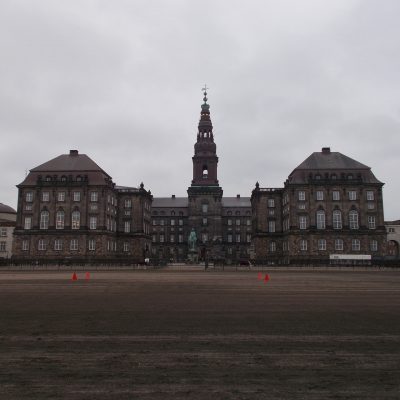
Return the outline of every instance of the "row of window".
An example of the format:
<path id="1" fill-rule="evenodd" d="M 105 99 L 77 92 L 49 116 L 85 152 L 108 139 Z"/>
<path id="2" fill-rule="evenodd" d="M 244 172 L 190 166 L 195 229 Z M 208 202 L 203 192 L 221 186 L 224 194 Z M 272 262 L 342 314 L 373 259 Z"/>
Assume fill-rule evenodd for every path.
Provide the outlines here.
<path id="1" fill-rule="evenodd" d="M 41 194 L 41 202 L 50 202 L 50 191 L 43 191 Z M 57 202 L 65 202 L 66 198 L 66 191 L 58 191 L 57 194 Z M 96 191 L 91 191 L 89 195 L 91 202 L 98 202 L 99 197 L 99 193 Z M 72 197 L 73 201 L 77 202 L 81 201 L 81 191 L 72 191 Z M 117 200 L 114 196 L 108 195 L 107 197 L 107 201 L 109 204 L 117 206 Z M 26 192 L 25 199 L 27 203 L 33 203 L 33 192 Z M 124 208 L 132 208 L 132 199 L 124 199 Z M 148 208 L 147 203 L 145 203 L 145 208 Z"/>
<path id="2" fill-rule="evenodd" d="M 344 251 L 344 243 L 343 239 L 339 239 L 335 239 L 333 249 L 331 250 L 338 251 Z M 317 251 L 327 251 L 327 243 L 325 239 L 319 239 L 317 242 Z M 351 239 L 351 251 L 360 251 L 361 244 L 359 239 Z M 304 239 L 300 239 L 298 243 L 299 243 L 299 249 L 302 251 L 308 251 L 308 240 Z M 378 251 L 378 240 L 370 240 L 370 251 L 374 252 Z M 272 241 L 268 245 L 269 251 L 272 252 L 276 251 L 276 242 Z M 283 243 L 283 251 L 289 251 L 289 244 L 286 240 Z"/>
<path id="3" fill-rule="evenodd" d="M 79 239 L 72 239 L 68 241 L 61 239 L 55 239 L 52 243 L 52 250 L 59 251 L 63 250 L 65 246 L 72 251 L 79 251 Z M 48 250 L 51 243 L 49 240 L 43 239 L 39 239 L 37 242 L 37 249 L 40 251 L 44 251 Z M 107 241 L 107 251 L 117 251 L 117 241 Z M 92 251 L 96 250 L 96 239 L 88 239 L 87 244 L 88 250 Z M 22 240 L 22 251 L 28 251 L 31 243 L 27 240 Z M 123 251 L 128 253 L 129 249 L 129 243 L 124 241 L 123 246 Z M 0 243 L 0 252 L 1 250 L 1 242 Z"/>
<path id="4" fill-rule="evenodd" d="M 355 190 L 350 190 L 348 191 L 347 192 L 348 200 L 353 201 L 357 200 L 357 191 Z M 324 199 L 324 191 L 322 190 L 317 190 L 315 193 L 315 199 L 319 201 L 323 201 Z M 340 192 L 339 190 L 333 190 L 332 193 L 332 200 L 334 201 L 338 201 L 341 199 Z M 369 190 L 367 191 L 366 192 L 366 200 L 369 201 L 374 201 L 375 197 L 374 192 Z M 298 191 L 298 200 L 301 201 L 305 201 L 306 199 L 306 192 L 304 191 Z"/>
<path id="5" fill-rule="evenodd" d="M 55 225 L 56 229 L 65 229 L 65 212 L 61 210 L 56 212 L 55 221 Z M 80 211 L 76 210 L 71 213 L 71 229 L 80 229 L 80 224 L 81 216 Z M 49 228 L 49 212 L 45 210 L 40 213 L 40 229 L 45 230 Z M 89 229 L 93 230 L 97 229 L 98 223 L 98 216 L 89 216 Z M 116 220 L 112 218 L 107 218 L 107 230 L 116 231 Z M 32 217 L 28 216 L 24 218 L 24 229 L 28 230 L 32 229 Z M 125 232 L 130 232 L 131 221 L 125 221 L 124 226 Z"/>
<path id="6" fill-rule="evenodd" d="M 242 235 L 240 234 L 228 234 L 226 238 L 228 243 L 233 243 L 235 238 L 235 242 L 238 243 L 242 242 Z M 169 238 L 169 242 L 171 243 L 175 243 L 177 238 L 177 243 L 183 243 L 184 241 L 184 236 L 181 234 L 179 234 L 176 239 L 175 235 L 170 235 Z M 206 243 L 209 241 L 209 237 L 208 233 L 202 233 L 200 238 L 201 242 L 202 243 Z M 168 239 L 165 235 L 161 234 L 160 234 L 158 240 L 161 243 L 165 243 Z M 251 243 L 251 234 L 246 234 L 245 238 L 247 243 Z M 157 235 L 153 233 L 152 238 L 152 242 L 157 242 Z"/>

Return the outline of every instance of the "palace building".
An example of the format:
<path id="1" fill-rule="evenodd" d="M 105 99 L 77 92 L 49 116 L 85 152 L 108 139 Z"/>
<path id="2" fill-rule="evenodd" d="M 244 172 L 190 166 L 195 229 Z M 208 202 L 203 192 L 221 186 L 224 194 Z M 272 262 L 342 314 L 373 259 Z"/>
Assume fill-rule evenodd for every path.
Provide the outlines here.
<path id="1" fill-rule="evenodd" d="M 14 234 L 13 254 L 16 259 L 92 261 L 118 260 L 134 263 L 144 262 L 147 257 L 155 263 L 188 261 L 188 236 L 193 230 L 197 237 L 196 249 L 198 260 L 220 262 L 231 264 L 253 262 L 261 264 L 269 263 L 324 262 L 335 260 L 379 260 L 386 253 L 386 233 L 383 214 L 382 183 L 374 175 L 369 167 L 327 147 L 312 154 L 294 170 L 281 188 L 263 188 L 257 183 L 250 197 L 224 197 L 218 178 L 218 159 L 207 95 L 205 91 L 192 156 L 193 177 L 185 197 L 155 197 L 141 185 L 137 188 L 117 186 L 106 172 L 86 155 L 73 150 L 32 169 L 19 186 L 17 218 Z"/>

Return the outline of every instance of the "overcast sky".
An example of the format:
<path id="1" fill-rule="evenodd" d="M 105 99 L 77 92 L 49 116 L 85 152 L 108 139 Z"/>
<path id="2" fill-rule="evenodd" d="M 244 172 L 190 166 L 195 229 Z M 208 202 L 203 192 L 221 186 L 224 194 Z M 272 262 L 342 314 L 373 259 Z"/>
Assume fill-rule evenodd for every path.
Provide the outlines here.
<path id="1" fill-rule="evenodd" d="M 400 219 L 400 179 L 399 162 L 400 128 L 400 0 L 262 0 L 258 1 L 180 0 L 67 0 L 1 0 L 0 5 L 0 171 L 0 202 L 17 207 L 17 185 L 23 180 L 26 171 L 72 149 L 87 154 L 109 174 L 118 185 L 137 186 L 142 180 L 155 196 L 185 195 L 192 178 L 192 158 L 202 100 L 201 88 L 207 83 L 219 163 L 219 180 L 226 196 L 249 196 L 257 180 L 264 187 L 281 187 L 291 171 L 313 152 L 328 146 L 371 167 L 377 178 L 384 182 L 385 220 Z"/>

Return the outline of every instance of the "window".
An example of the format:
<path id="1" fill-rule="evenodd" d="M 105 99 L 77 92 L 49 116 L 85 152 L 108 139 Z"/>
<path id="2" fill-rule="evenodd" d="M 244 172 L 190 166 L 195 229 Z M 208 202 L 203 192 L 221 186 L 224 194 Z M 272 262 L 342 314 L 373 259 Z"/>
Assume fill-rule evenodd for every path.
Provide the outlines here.
<path id="1" fill-rule="evenodd" d="M 5 252 L 6 250 L 6 242 L 4 241 L 0 241 L 0 252 Z"/>
<path id="2" fill-rule="evenodd" d="M 32 211 L 32 203 L 29 203 L 25 204 L 25 210 L 28 211 Z"/>
<path id="3" fill-rule="evenodd" d="M 164 221 L 162 218 L 160 221 L 160 225 L 163 226 L 164 226 Z"/>
<path id="4" fill-rule="evenodd" d="M 203 226 L 207 225 L 208 220 L 206 219 L 208 218 L 203 218 L 202 220 L 202 224 Z"/>
<path id="5" fill-rule="evenodd" d="M 352 239 L 352 250 L 355 251 L 359 251 L 360 249 L 360 240 L 358 239 Z"/>
<path id="6" fill-rule="evenodd" d="M 241 235 L 240 234 L 236 234 L 236 242 L 239 243 L 241 242 Z"/>
<path id="7" fill-rule="evenodd" d="M 268 207 L 275 207 L 275 203 L 274 199 L 268 199 Z"/>
<path id="8" fill-rule="evenodd" d="M 24 222 L 24 229 L 29 230 L 32 228 L 32 217 L 25 217 Z"/>
<path id="9" fill-rule="evenodd" d="M 158 220 L 154 219 L 152 221 L 153 226 L 157 226 L 157 221 Z"/>
<path id="10" fill-rule="evenodd" d="M 233 241 L 232 238 L 232 234 L 228 234 L 227 237 L 228 242 L 231 243 Z"/>
<path id="11" fill-rule="evenodd" d="M 174 234 L 171 234 L 170 237 L 170 242 L 173 243 L 175 242 L 175 238 Z"/>
<path id="12" fill-rule="evenodd" d="M 366 194 L 367 201 L 373 201 L 374 199 L 374 192 L 372 191 L 367 191 Z"/>
<path id="13" fill-rule="evenodd" d="M 269 209 L 268 212 L 269 217 L 270 216 L 274 216 L 275 214 L 275 209 Z"/>
<path id="14" fill-rule="evenodd" d="M 373 210 L 375 208 L 375 204 L 373 202 L 369 202 L 367 203 L 367 207 L 369 210 Z"/>
<path id="15" fill-rule="evenodd" d="M 342 218 L 341 211 L 339 210 L 334 210 L 333 213 L 333 220 L 332 218 L 333 225 L 333 229 L 342 229 Z"/>
<path id="16" fill-rule="evenodd" d="M 71 221 L 71 228 L 74 229 L 79 229 L 80 227 L 80 212 L 78 211 L 74 211 L 72 212 Z"/>
<path id="17" fill-rule="evenodd" d="M 178 241 L 179 243 L 183 243 L 183 236 L 184 235 L 180 234 L 178 236 Z"/>
<path id="18" fill-rule="evenodd" d="M 164 235 L 162 234 L 160 234 L 160 242 L 163 243 L 164 241 Z"/>
<path id="19" fill-rule="evenodd" d="M 393 228 L 389 228 L 388 232 L 391 233 L 395 233 L 395 229 Z"/>
<path id="20" fill-rule="evenodd" d="M 22 243 L 22 250 L 24 251 L 28 251 L 29 249 L 29 241 L 27 240 L 23 240 Z"/>
<path id="21" fill-rule="evenodd" d="M 269 251 L 271 252 L 275 252 L 276 250 L 276 243 L 275 241 L 271 241 L 269 244 Z"/>
<path id="22" fill-rule="evenodd" d="M 318 239 L 318 249 L 319 251 L 323 251 L 326 250 L 326 240 L 324 239 Z"/>
<path id="23" fill-rule="evenodd" d="M 183 226 L 183 219 L 179 219 L 178 224 L 180 225 L 178 226 Z"/>
<path id="24" fill-rule="evenodd" d="M 71 239 L 70 244 L 70 250 L 75 251 L 79 250 L 78 249 L 78 239 Z"/>
<path id="25" fill-rule="evenodd" d="M 376 229 L 376 221 L 375 216 L 368 216 L 368 228 L 371 229 Z"/>
<path id="26" fill-rule="evenodd" d="M 98 200 L 98 192 L 96 191 L 94 191 L 90 193 L 90 201 L 93 202 L 97 202 Z"/>
<path id="27" fill-rule="evenodd" d="M 64 202 L 65 200 L 65 192 L 58 192 L 57 197 L 58 202 Z"/>
<path id="28" fill-rule="evenodd" d="M 95 216 L 90 216 L 89 221 L 89 229 L 93 230 L 97 229 L 97 217 Z"/>
<path id="29" fill-rule="evenodd" d="M 299 191 L 298 194 L 298 200 L 300 201 L 304 201 L 305 199 L 305 191 Z"/>
<path id="30" fill-rule="evenodd" d="M 124 242 L 123 245 L 123 250 L 124 252 L 128 252 L 129 250 L 129 244 L 126 242 Z"/>
<path id="31" fill-rule="evenodd" d="M 152 235 L 152 242 L 155 243 L 157 238 L 157 237 L 154 233 L 154 235 Z"/>
<path id="32" fill-rule="evenodd" d="M 65 215 L 64 211 L 60 210 L 56 212 L 56 229 L 64 229 L 65 221 Z"/>
<path id="33" fill-rule="evenodd" d="M 170 224 L 172 225 L 170 226 L 175 226 L 175 219 L 171 219 Z"/>
<path id="34" fill-rule="evenodd" d="M 251 234 L 247 234 L 246 237 L 247 244 L 248 243 L 252 242 L 251 241 Z"/>
<path id="35" fill-rule="evenodd" d="M 88 244 L 88 248 L 90 251 L 94 251 L 96 248 L 96 241 L 93 239 L 89 239 Z"/>
<path id="36" fill-rule="evenodd" d="M 232 219 L 228 219 L 227 224 L 228 222 L 228 226 L 231 226 L 232 224 Z"/>
<path id="37" fill-rule="evenodd" d="M 306 208 L 306 204 L 304 203 L 299 203 L 298 205 L 298 209 L 300 209 L 304 210 Z"/>
<path id="38" fill-rule="evenodd" d="M 49 212 L 47 211 L 42 211 L 40 215 L 40 229 L 48 229 L 49 221 Z"/>
<path id="39" fill-rule="evenodd" d="M 324 199 L 324 195 L 323 191 L 319 190 L 316 193 L 316 200 L 319 201 L 323 201 Z"/>
<path id="40" fill-rule="evenodd" d="M 124 207 L 127 208 L 131 208 L 132 204 L 131 199 L 125 199 L 124 203 Z"/>
<path id="41" fill-rule="evenodd" d="M 235 224 L 236 222 L 236 226 L 240 226 L 241 222 L 240 219 L 236 219 Z"/>
<path id="42" fill-rule="evenodd" d="M 202 243 L 206 243 L 208 240 L 208 233 L 202 233 Z"/>
<path id="43" fill-rule="evenodd" d="M 305 216 L 299 216 L 299 229 L 307 229 L 307 217 Z"/>
<path id="44" fill-rule="evenodd" d="M 26 202 L 32 202 L 33 200 L 33 192 L 26 192 L 26 196 L 25 198 Z"/>
<path id="45" fill-rule="evenodd" d="M 351 210 L 349 213 L 349 225 L 350 229 L 357 229 L 359 228 L 358 223 L 358 212 L 354 210 Z"/>
<path id="46" fill-rule="evenodd" d="M 342 251 L 343 249 L 343 240 L 341 239 L 335 239 L 335 250 L 338 251 Z"/>
<path id="47" fill-rule="evenodd" d="M 58 251 L 62 250 L 62 240 L 60 239 L 56 239 L 54 242 L 54 250 Z"/>
<path id="48" fill-rule="evenodd" d="M 203 213 L 207 213 L 208 211 L 208 204 L 202 204 L 202 211 Z"/>
<path id="49" fill-rule="evenodd" d="M 0 231 L 0 236 L 5 237 L 7 236 L 7 228 L 1 228 Z"/>
<path id="50" fill-rule="evenodd" d="M 80 201 L 81 197 L 81 193 L 79 192 L 73 192 L 73 201 L 78 202 Z"/>
<path id="51" fill-rule="evenodd" d="M 307 240 L 302 239 L 301 241 L 300 239 L 300 250 L 303 251 L 307 251 Z"/>
<path id="52" fill-rule="evenodd" d="M 124 210 L 124 215 L 126 216 L 130 216 L 131 214 L 131 210 Z"/>
<path id="53" fill-rule="evenodd" d="M 269 222 L 268 220 L 268 232 L 273 233 L 275 232 L 275 222 L 274 220 L 270 220 Z"/>
<path id="54" fill-rule="evenodd" d="M 317 229 L 325 229 L 325 212 L 324 210 L 320 210 L 316 212 L 317 224 Z"/>
<path id="55" fill-rule="evenodd" d="M 47 192 L 42 192 L 42 201 L 45 202 L 49 202 L 49 192 L 45 191 Z"/>
<path id="56" fill-rule="evenodd" d="M 378 249 L 378 241 L 376 240 L 372 240 L 370 243 L 370 250 L 374 252 L 376 252 Z"/>
<path id="57" fill-rule="evenodd" d="M 353 190 L 348 192 L 348 196 L 349 200 L 353 201 L 356 200 L 357 200 L 357 192 Z"/>
<path id="58" fill-rule="evenodd" d="M 131 230 L 131 221 L 125 221 L 124 224 L 124 231 L 125 233 L 129 233 Z"/>
<path id="59" fill-rule="evenodd" d="M 47 244 L 45 240 L 41 239 L 38 242 L 38 250 L 41 251 L 45 251 L 47 247 Z"/>
<path id="60" fill-rule="evenodd" d="M 334 190 L 333 192 L 332 190 L 332 200 L 335 201 L 339 201 L 340 199 L 340 192 L 338 190 Z"/>
<path id="61" fill-rule="evenodd" d="M 247 219 L 246 221 L 246 225 L 249 226 L 251 226 L 251 219 Z"/>

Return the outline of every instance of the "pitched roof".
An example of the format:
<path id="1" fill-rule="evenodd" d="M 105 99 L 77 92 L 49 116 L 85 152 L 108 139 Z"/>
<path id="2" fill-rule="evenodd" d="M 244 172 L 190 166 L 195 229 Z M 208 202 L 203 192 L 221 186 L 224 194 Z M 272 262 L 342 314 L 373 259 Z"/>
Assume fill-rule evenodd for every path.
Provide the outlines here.
<path id="1" fill-rule="evenodd" d="M 80 154 L 75 150 L 71 150 L 69 154 L 65 154 L 61 155 L 42 164 L 30 170 L 32 172 L 52 172 L 79 171 L 86 172 L 96 171 L 101 172 L 109 176 L 104 170 L 100 167 L 90 158 L 85 154 Z"/>
<path id="2" fill-rule="evenodd" d="M 154 197 L 153 200 L 152 204 L 152 208 L 162 207 L 169 208 L 179 208 L 188 207 L 188 198 L 186 197 Z"/>
<path id="3" fill-rule="evenodd" d="M 222 200 L 222 206 L 225 207 L 240 207 L 251 208 L 251 206 L 250 197 L 223 197 Z"/>
<path id="4" fill-rule="evenodd" d="M 0 213 L 5 213 L 16 214 L 16 210 L 15 210 L 11 207 L 2 203 L 0 203 Z"/>
<path id="5" fill-rule="evenodd" d="M 371 168 L 339 152 L 332 152 L 314 152 L 305 160 L 301 164 L 294 169 L 297 170 L 302 169 L 311 170 L 322 170 L 335 169 L 333 170 L 343 169 L 348 170 L 353 169 L 357 170 L 364 169 L 369 169 Z"/>

